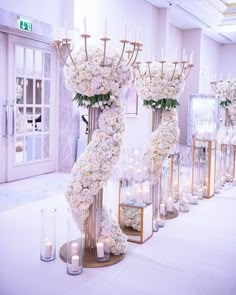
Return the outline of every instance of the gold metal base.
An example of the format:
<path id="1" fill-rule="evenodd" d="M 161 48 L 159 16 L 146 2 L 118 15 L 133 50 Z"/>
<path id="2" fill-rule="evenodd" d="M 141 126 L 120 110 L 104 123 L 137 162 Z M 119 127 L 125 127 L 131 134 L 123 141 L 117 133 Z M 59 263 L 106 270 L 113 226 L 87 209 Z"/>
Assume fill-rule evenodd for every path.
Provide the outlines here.
<path id="1" fill-rule="evenodd" d="M 178 217 L 179 213 L 177 209 L 175 208 L 174 207 L 174 212 L 167 212 L 167 215 L 165 217 L 166 220 L 172 219 Z"/>
<path id="2" fill-rule="evenodd" d="M 117 263 L 121 261 L 125 258 L 125 254 L 119 255 L 120 256 L 110 255 L 110 260 L 106 262 L 97 262 L 95 259 L 95 253 L 91 251 L 91 252 L 86 250 L 84 253 L 83 260 L 83 267 L 86 268 L 97 268 L 101 267 L 110 266 Z M 67 260 L 67 245 L 66 243 L 62 245 L 59 252 L 60 257 L 65 263 Z"/>

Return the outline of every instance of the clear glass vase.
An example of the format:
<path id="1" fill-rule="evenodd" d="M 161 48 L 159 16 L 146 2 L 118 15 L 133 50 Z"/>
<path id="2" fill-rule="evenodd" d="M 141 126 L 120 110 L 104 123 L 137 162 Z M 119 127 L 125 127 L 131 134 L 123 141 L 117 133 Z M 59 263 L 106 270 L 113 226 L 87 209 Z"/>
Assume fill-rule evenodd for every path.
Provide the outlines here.
<path id="1" fill-rule="evenodd" d="M 102 208 L 98 208 L 96 211 L 96 261 L 101 262 L 105 262 L 110 260 L 110 249 L 111 243 L 110 245 L 111 239 L 111 212 Z"/>
<path id="2" fill-rule="evenodd" d="M 82 273 L 83 269 L 83 251 L 84 247 L 83 242 L 83 212 L 81 209 L 78 213 L 79 219 L 79 224 L 75 222 L 70 209 L 68 209 L 67 231 L 67 273 L 71 275 L 77 275 Z"/>
<path id="3" fill-rule="evenodd" d="M 41 210 L 41 232 L 40 253 L 40 259 L 43 261 L 51 261 L 55 260 L 56 256 L 56 209 L 54 208 L 45 208 Z"/>

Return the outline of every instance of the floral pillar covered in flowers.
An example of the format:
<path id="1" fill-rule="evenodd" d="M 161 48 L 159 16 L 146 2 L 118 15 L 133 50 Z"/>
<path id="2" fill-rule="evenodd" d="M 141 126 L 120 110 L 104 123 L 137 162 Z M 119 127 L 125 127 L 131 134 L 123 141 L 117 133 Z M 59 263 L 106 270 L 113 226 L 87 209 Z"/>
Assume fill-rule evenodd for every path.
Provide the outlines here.
<path id="1" fill-rule="evenodd" d="M 69 55 L 65 63 L 64 72 L 66 87 L 75 93 L 74 101 L 78 102 L 78 106 L 89 108 L 89 126 L 88 145 L 85 151 L 80 157 L 74 165 L 71 172 L 71 178 L 68 187 L 66 198 L 70 205 L 72 214 L 78 226 L 82 217 L 80 213 L 82 209 L 85 226 L 87 229 L 85 233 L 85 245 L 92 253 L 96 245 L 95 246 L 96 224 L 94 215 L 97 209 L 103 207 L 102 200 L 102 188 L 111 175 L 113 168 L 117 161 L 120 155 L 122 142 L 122 137 L 125 126 L 125 119 L 122 99 L 121 95 L 132 80 L 132 72 L 128 60 L 127 60 L 113 48 L 107 46 L 108 38 L 102 38 L 104 45 L 87 48 L 87 40 L 90 36 L 85 34 L 80 36 L 84 38 L 85 46 L 70 52 L 68 43 L 71 41 L 68 39 L 54 42 L 59 54 L 62 43 L 67 46 Z M 101 220 L 101 227 L 99 242 L 105 247 L 108 242 L 110 250 L 113 255 L 120 255 L 126 252 L 127 248 L 127 239 L 119 227 L 118 222 L 114 219 L 108 221 L 109 215 L 104 208 Z M 109 233 L 106 229 L 108 223 L 111 223 L 111 229 Z"/>
<path id="2" fill-rule="evenodd" d="M 152 110 L 152 134 L 146 150 L 145 157 L 150 169 L 150 176 L 153 181 L 152 195 L 154 206 L 154 218 L 159 219 L 161 215 L 165 215 L 172 211 L 174 201 L 168 203 L 170 197 L 172 200 L 171 192 L 168 192 L 168 197 L 165 201 L 163 197 L 157 196 L 159 190 L 157 186 L 158 179 L 161 174 L 162 164 L 174 148 L 179 139 L 178 117 L 176 109 L 179 105 L 177 100 L 184 87 L 184 81 L 190 71 L 193 64 L 189 64 L 185 61 L 181 62 L 166 63 L 166 61 L 154 62 L 149 61 L 145 63 L 137 66 L 136 70 L 137 84 L 139 94 L 142 99 L 143 97 L 144 106 Z"/>
<path id="3" fill-rule="evenodd" d="M 217 134 L 217 150 L 216 167 L 217 165 L 216 174 L 216 182 L 215 186 L 218 193 L 220 188 L 224 185 L 226 181 L 236 183 L 236 173 L 235 175 L 236 167 L 236 109 L 236 79 L 229 79 L 224 81 L 212 81 L 211 84 L 214 91 L 219 99 L 219 105 L 225 109 L 225 119 L 224 126 L 221 126 Z"/>

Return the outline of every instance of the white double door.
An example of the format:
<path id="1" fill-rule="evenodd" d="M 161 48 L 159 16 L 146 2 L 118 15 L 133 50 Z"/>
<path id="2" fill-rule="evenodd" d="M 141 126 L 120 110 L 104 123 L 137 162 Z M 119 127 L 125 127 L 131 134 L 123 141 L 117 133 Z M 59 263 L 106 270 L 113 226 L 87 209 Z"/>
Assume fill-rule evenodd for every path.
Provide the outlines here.
<path id="1" fill-rule="evenodd" d="M 50 172 L 55 171 L 56 149 L 56 129 L 55 76 L 56 66 L 55 57 L 49 44 L 44 43 L 5 33 L 0 33 L 0 183 L 20 179 Z"/>

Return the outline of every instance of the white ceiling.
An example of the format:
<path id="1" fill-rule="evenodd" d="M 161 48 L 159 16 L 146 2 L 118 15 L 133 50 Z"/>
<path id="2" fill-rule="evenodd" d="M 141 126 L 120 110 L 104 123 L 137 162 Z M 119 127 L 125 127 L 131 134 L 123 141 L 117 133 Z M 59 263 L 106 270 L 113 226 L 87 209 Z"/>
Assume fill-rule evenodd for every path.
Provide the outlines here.
<path id="1" fill-rule="evenodd" d="M 148 2 L 160 8 L 169 7 L 170 11 L 170 23 L 182 29 L 202 28 L 207 35 L 219 42 L 223 44 L 228 43 L 236 43 L 236 4 L 236 0 L 145 0 Z M 226 31 L 230 29 L 230 32 Z M 235 27 L 232 27 L 233 24 Z"/>

